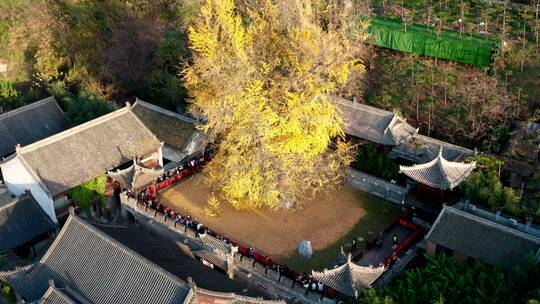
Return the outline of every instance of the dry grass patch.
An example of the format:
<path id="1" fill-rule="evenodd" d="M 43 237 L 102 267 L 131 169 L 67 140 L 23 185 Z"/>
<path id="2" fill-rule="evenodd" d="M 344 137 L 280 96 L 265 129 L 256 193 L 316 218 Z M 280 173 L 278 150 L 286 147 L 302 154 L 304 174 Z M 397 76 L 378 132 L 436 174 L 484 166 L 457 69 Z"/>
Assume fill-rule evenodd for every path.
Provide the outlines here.
<path id="1" fill-rule="evenodd" d="M 274 211 L 266 209 L 254 210 L 237 210 L 225 203 L 221 203 L 221 209 L 218 217 L 208 216 L 205 211 L 208 199 L 211 195 L 210 188 L 202 182 L 203 175 L 199 174 L 189 178 L 166 190 L 160 194 L 161 201 L 175 210 L 184 214 L 189 214 L 215 231 L 237 241 L 244 246 L 252 246 L 258 251 L 275 259 L 279 259 L 294 256 L 299 242 L 304 239 L 311 241 L 314 251 L 323 250 L 350 232 L 366 215 L 366 211 L 363 205 L 363 200 L 373 200 L 366 195 L 359 191 L 349 187 L 345 187 L 322 194 L 315 198 L 304 203 L 304 208 L 293 211 L 279 209 Z"/>

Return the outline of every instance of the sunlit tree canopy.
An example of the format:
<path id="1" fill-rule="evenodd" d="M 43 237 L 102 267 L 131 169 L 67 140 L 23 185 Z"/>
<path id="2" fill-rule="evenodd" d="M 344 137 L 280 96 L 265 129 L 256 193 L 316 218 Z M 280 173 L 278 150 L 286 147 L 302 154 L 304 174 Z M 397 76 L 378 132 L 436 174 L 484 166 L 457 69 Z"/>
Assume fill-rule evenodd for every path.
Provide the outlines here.
<path id="1" fill-rule="evenodd" d="M 304 198 L 341 181 L 344 168 L 351 160 L 351 146 L 345 142 L 341 126 L 341 115 L 327 97 L 346 85 L 353 75 L 363 73 L 363 67 L 349 38 L 354 36 L 345 22 L 333 23 L 329 16 L 346 12 L 347 6 L 334 5 L 322 7 L 309 0 L 250 1 L 236 7 L 234 0 L 208 0 L 201 10 L 199 18 L 189 30 L 189 39 L 193 57 L 184 70 L 183 77 L 192 100 L 191 112 L 204 118 L 203 129 L 218 148 L 217 154 L 207 168 L 210 183 L 236 208 L 295 206 L 301 203 Z"/>

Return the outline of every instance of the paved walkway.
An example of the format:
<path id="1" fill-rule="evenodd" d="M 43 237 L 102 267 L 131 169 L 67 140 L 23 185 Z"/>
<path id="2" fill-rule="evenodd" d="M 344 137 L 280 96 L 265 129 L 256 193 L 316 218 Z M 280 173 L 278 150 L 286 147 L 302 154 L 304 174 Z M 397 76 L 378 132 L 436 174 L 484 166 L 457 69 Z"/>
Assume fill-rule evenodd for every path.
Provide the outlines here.
<path id="1" fill-rule="evenodd" d="M 398 237 L 398 243 L 404 242 L 412 232 L 411 230 L 406 228 L 399 225 L 396 225 L 386 233 L 383 238 L 383 245 L 379 248 L 375 247 L 368 251 L 356 262 L 363 266 L 376 266 L 383 262 L 386 257 L 392 253 L 392 249 L 393 243 L 392 237 L 395 233 Z"/>

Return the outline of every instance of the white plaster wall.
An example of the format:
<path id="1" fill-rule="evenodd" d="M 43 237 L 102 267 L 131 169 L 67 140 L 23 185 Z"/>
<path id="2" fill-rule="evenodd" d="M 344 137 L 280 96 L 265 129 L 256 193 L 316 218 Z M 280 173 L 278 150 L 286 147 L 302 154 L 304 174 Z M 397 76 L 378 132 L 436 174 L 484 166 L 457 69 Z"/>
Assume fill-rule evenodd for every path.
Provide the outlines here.
<path id="1" fill-rule="evenodd" d="M 35 199 L 55 223 L 57 223 L 57 219 L 55 213 L 52 199 L 42 188 L 22 163 L 18 157 L 15 157 L 0 165 L 3 175 L 5 184 L 10 192 L 19 196 L 23 194 L 26 190 L 30 190 Z"/>
<path id="2" fill-rule="evenodd" d="M 162 147 L 159 148 L 159 149 L 146 158 L 142 159 L 141 162 L 143 163 L 149 160 L 156 160 L 159 162 L 160 166 L 163 166 L 163 160 L 162 151 Z"/>
<path id="3" fill-rule="evenodd" d="M 158 151 L 159 155 L 158 156 L 158 160 L 161 167 L 163 167 L 163 152 L 162 150 L 163 146 L 160 146 L 159 150 Z"/>
<path id="4" fill-rule="evenodd" d="M 68 197 L 66 195 L 62 195 L 62 196 L 56 198 L 53 202 L 54 209 L 56 210 L 65 208 L 69 203 Z"/>

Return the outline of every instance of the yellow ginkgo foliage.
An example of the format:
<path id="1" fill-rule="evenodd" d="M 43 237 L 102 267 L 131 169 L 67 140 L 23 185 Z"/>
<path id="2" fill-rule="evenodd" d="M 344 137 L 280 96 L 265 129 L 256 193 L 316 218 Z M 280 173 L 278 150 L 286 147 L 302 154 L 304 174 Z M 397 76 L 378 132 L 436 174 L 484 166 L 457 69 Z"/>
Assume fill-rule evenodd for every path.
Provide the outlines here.
<path id="1" fill-rule="evenodd" d="M 342 180 L 344 169 L 352 159 L 351 146 L 345 142 L 341 127 L 342 119 L 335 106 L 326 98 L 347 84 L 353 73 L 363 73 L 363 66 L 356 56 L 357 52 L 349 38 L 353 36 L 348 25 L 322 22 L 321 14 L 329 9 L 339 9 L 339 4 L 321 9 L 318 1 L 302 0 L 264 0 L 244 1 L 240 10 L 233 0 L 207 0 L 197 21 L 189 30 L 189 40 L 193 55 L 182 76 L 192 98 L 191 112 L 200 115 L 205 123 L 202 127 L 217 148 L 217 153 L 207 168 L 210 183 L 229 203 L 238 208 L 296 206 L 309 197 L 329 186 L 338 184 Z"/>

